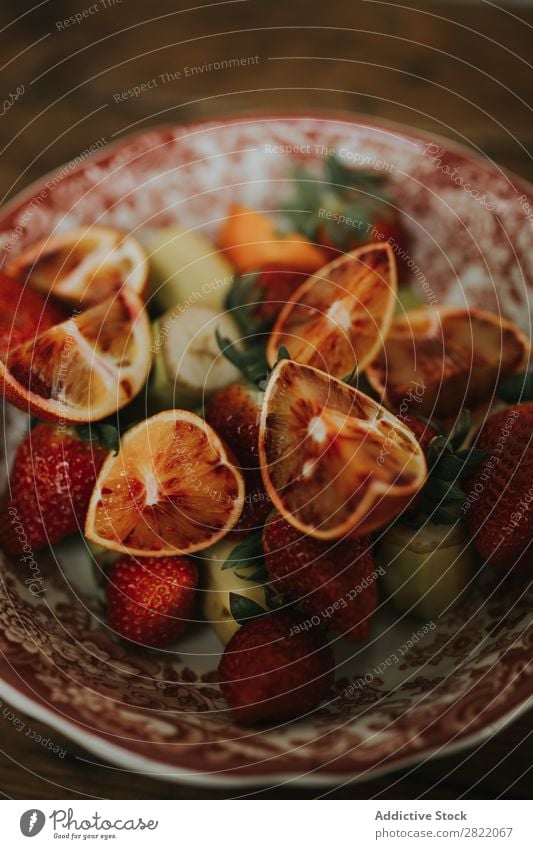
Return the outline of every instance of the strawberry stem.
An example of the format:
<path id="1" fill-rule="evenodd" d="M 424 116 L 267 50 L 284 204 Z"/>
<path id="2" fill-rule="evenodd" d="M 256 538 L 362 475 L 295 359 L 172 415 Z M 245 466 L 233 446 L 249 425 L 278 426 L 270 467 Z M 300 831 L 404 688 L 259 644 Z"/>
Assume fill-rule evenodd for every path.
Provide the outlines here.
<path id="1" fill-rule="evenodd" d="M 376 220 L 390 218 L 392 214 L 388 195 L 385 188 L 384 174 L 346 167 L 336 156 L 327 156 L 324 161 L 324 174 L 322 178 L 299 166 L 293 167 L 292 173 L 296 186 L 294 197 L 284 205 L 285 214 L 295 229 L 309 239 L 317 239 L 322 228 L 332 246 L 345 251 L 355 241 L 365 242 L 369 240 L 369 234 Z"/>
<path id="2" fill-rule="evenodd" d="M 533 401 L 533 372 L 529 371 L 510 375 L 498 383 L 497 392 L 498 397 L 510 404 L 521 403 Z"/>
<path id="3" fill-rule="evenodd" d="M 409 526 L 419 527 L 429 520 L 437 524 L 453 524 L 461 517 L 459 505 L 465 501 L 466 495 L 459 483 L 464 477 L 469 477 L 486 456 L 486 452 L 478 448 L 460 449 L 470 428 L 470 412 L 464 408 L 457 418 L 452 429 L 447 435 L 443 434 L 433 437 L 426 451 L 429 468 L 428 477 L 418 497 L 418 507 L 403 514 L 402 521 Z"/>

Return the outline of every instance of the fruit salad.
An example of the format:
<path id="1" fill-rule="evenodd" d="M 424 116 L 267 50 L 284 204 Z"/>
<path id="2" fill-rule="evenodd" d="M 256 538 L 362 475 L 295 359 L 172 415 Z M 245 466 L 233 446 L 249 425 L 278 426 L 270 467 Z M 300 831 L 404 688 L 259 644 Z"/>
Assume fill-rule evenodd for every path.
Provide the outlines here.
<path id="1" fill-rule="evenodd" d="M 390 204 L 384 178 L 345 168 L 329 157 L 322 180 L 295 168 L 293 197 L 274 213 L 232 203 L 212 242 L 201 231 L 175 227 L 136 236 L 101 225 L 82 227 L 37 242 L 8 261 L 0 277 L 0 386 L 5 400 L 30 415 L 30 426 L 16 452 L 0 516 L 0 546 L 11 557 L 45 549 L 81 532 L 106 598 L 108 628 L 141 652 L 168 648 L 199 628 L 212 628 L 220 642 L 219 686 L 235 722 L 252 726 L 301 718 L 331 698 L 335 672 L 333 645 L 342 640 L 362 646 L 376 630 L 376 609 L 383 603 L 399 615 L 434 620 L 457 602 L 480 572 L 524 573 L 532 563 L 533 399 L 529 341 L 507 318 L 475 308 L 424 302 L 408 276 L 409 238 L 400 213 Z M 346 228 L 350 216 L 367 223 L 367 227 Z"/>

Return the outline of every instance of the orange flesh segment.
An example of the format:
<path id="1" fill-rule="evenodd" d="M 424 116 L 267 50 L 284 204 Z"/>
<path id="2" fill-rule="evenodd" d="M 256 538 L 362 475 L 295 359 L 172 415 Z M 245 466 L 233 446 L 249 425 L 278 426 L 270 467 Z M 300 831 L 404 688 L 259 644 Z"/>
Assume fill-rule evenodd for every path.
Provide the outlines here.
<path id="1" fill-rule="evenodd" d="M 240 274 L 270 266 L 276 266 L 283 269 L 310 273 L 324 265 L 326 254 L 322 249 L 311 243 L 302 235 L 297 232 L 281 235 L 277 232 L 275 223 L 271 217 L 264 213 L 240 204 L 234 204 L 229 207 L 228 215 L 218 235 L 218 245 Z"/>
<path id="2" fill-rule="evenodd" d="M 24 401 L 25 393 L 31 394 L 36 405 L 42 400 L 45 408 L 56 413 L 57 418 L 65 417 L 74 420 L 88 420 L 102 418 L 128 403 L 139 390 L 147 377 L 150 364 L 149 344 L 150 340 L 148 321 L 140 302 L 131 294 L 118 293 L 112 300 L 104 302 L 48 330 L 29 341 L 10 350 L 6 362 L 7 374 L 15 381 L 20 400 Z"/>
<path id="3" fill-rule="evenodd" d="M 147 278 L 146 258 L 143 249 L 136 240 L 110 228 L 94 227 L 89 230 L 80 229 L 56 235 L 32 245 L 6 265 L 8 275 L 18 277 L 34 288 L 46 293 L 51 292 L 60 299 L 86 306 L 98 303 L 109 297 L 125 284 L 138 294 L 142 294 Z"/>
<path id="4" fill-rule="evenodd" d="M 262 422 L 263 471 L 266 485 L 276 505 L 291 523 L 315 535 L 351 531 L 368 516 L 358 514 L 366 509 L 375 510 L 374 503 L 401 490 L 413 495 L 425 478 L 425 461 L 417 439 L 388 412 L 366 396 L 314 369 L 284 360 L 277 368 L 277 378 L 265 397 Z M 377 498 L 369 497 L 372 489 Z"/>
<path id="5" fill-rule="evenodd" d="M 470 310 L 445 307 L 433 309 L 423 308 L 410 311 L 393 322 L 383 350 L 369 368 L 368 375 L 373 386 L 379 391 L 384 391 L 387 405 L 396 410 L 403 405 L 425 416 L 444 418 L 456 414 L 461 406 L 476 407 L 488 400 L 492 395 L 499 379 L 521 367 L 529 348 L 527 340 L 514 325 L 496 315 L 475 309 Z"/>
<path id="6" fill-rule="evenodd" d="M 21 386 L 45 399 L 77 407 L 86 405 L 93 410 L 98 410 L 107 393 L 105 374 L 92 366 L 90 359 L 82 354 L 77 346 L 71 343 L 75 330 L 60 326 L 55 329 L 39 336 L 34 340 L 12 350 L 8 357 L 7 364 L 11 374 Z"/>
<path id="7" fill-rule="evenodd" d="M 134 552 L 166 553 L 198 550 L 208 545 L 238 520 L 242 507 L 242 483 L 237 473 L 217 448 L 218 440 L 211 437 L 208 428 L 193 414 L 179 415 L 179 411 L 161 414 L 138 426 L 123 439 L 119 455 L 106 463 L 98 480 L 89 536 L 104 545 Z"/>
<path id="8" fill-rule="evenodd" d="M 359 249 L 328 265 L 303 284 L 295 293 L 276 321 L 268 344 L 267 357 L 271 367 L 276 361 L 280 347 L 284 346 L 296 361 L 309 364 L 339 378 L 347 376 L 354 368 L 363 369 L 382 345 L 383 338 L 392 319 L 397 286 L 394 254 L 386 242 Z"/>
<path id="9" fill-rule="evenodd" d="M 59 283 L 71 274 L 74 269 L 78 267 L 86 256 L 87 252 L 93 250 L 96 245 L 86 243 L 83 247 L 54 249 L 39 255 L 31 265 L 24 267 L 21 262 L 18 267 L 22 273 L 26 272 L 25 277 L 28 283 L 36 288 L 45 290 L 50 288 L 50 280 Z"/>

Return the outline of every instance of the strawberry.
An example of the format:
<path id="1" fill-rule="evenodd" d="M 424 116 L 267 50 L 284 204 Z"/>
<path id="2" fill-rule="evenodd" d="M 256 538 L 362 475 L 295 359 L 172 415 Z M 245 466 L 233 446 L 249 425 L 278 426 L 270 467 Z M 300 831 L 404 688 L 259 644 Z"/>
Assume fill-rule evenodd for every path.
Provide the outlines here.
<path id="1" fill-rule="evenodd" d="M 232 284 L 226 298 L 226 308 L 239 325 L 245 338 L 249 341 L 255 334 L 266 332 L 273 324 L 282 307 L 291 297 L 300 285 L 308 279 L 309 275 L 306 271 L 297 271 L 282 266 L 268 265 L 241 275 L 234 275 Z"/>
<path id="2" fill-rule="evenodd" d="M 314 710 L 330 693 L 334 678 L 334 655 L 319 628 L 309 631 L 298 631 L 298 618 L 287 612 L 272 612 L 245 623 L 234 635 L 226 647 L 218 669 L 218 678 L 222 692 L 236 719 L 246 725 L 289 720 Z"/>
<path id="3" fill-rule="evenodd" d="M 376 575 L 372 550 L 372 541 L 369 536 L 334 542 L 323 542 L 301 534 L 275 512 L 266 523 L 263 534 L 263 544 L 268 577 L 275 590 L 285 598 L 299 604 L 314 623 L 316 617 L 324 627 L 334 630 L 352 641 L 364 640 L 368 635 L 377 600 Z"/>
<path id="4" fill-rule="evenodd" d="M 10 350 L 53 326 L 65 320 L 68 316 L 61 306 L 50 298 L 46 299 L 38 292 L 28 287 L 0 272 L 0 359 L 4 360 Z"/>
<path id="5" fill-rule="evenodd" d="M 0 545 L 7 554 L 19 555 L 26 551 L 28 544 L 33 551 L 55 543 L 83 527 L 90 497 L 100 468 L 109 451 L 97 441 L 82 441 L 74 428 L 48 423 L 42 423 L 33 428 L 18 446 L 0 519 Z"/>
<path id="6" fill-rule="evenodd" d="M 256 306 L 252 307 L 251 312 L 253 319 L 258 322 L 273 322 L 285 304 L 291 297 L 296 290 L 308 277 L 307 273 L 272 267 L 261 269 L 258 277 L 255 282 L 256 291 L 261 294 Z"/>
<path id="7" fill-rule="evenodd" d="M 531 563 L 531 543 L 533 536 L 533 512 L 531 508 L 533 497 L 533 402 L 516 405 L 500 411 L 489 417 L 476 436 L 475 447 L 486 452 L 485 457 L 464 488 L 467 496 L 462 509 L 466 511 L 466 519 L 477 550 L 490 563 L 509 570 Z"/>
<path id="8" fill-rule="evenodd" d="M 142 645 L 156 648 L 166 646 L 182 636 L 193 613 L 198 577 L 197 568 L 192 561 L 182 556 L 157 558 L 153 557 L 137 558 L 125 556 L 116 560 L 109 572 L 106 590 L 108 607 L 108 621 L 111 628 L 123 638 Z"/>
<path id="9" fill-rule="evenodd" d="M 228 445 L 237 457 L 243 468 L 257 468 L 259 461 L 258 441 L 259 423 L 261 404 L 261 392 L 254 385 L 237 383 L 219 391 L 211 400 L 205 412 L 205 419 Z"/>
<path id="10" fill-rule="evenodd" d="M 248 531 L 262 524 L 272 505 L 264 487 L 259 468 L 258 436 L 261 405 L 261 391 L 251 384 L 234 384 L 217 393 L 210 402 L 205 413 L 206 420 L 233 451 L 245 480 L 246 494 L 242 515 L 233 532 Z"/>
<path id="11" fill-rule="evenodd" d="M 407 238 L 400 214 L 391 207 L 387 207 L 387 217 L 375 217 L 373 224 L 373 230 L 369 235 L 379 241 L 388 241 L 392 244 L 400 249 L 405 247 L 407 242 Z"/>

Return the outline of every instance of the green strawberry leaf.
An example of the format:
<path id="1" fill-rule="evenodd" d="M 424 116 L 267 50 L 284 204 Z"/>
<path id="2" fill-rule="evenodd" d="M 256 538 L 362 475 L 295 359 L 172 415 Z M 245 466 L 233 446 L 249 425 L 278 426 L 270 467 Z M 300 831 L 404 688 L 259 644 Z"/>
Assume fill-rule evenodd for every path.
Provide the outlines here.
<path id="1" fill-rule="evenodd" d="M 438 477 L 444 481 L 451 481 L 456 479 L 460 474 L 463 468 L 463 462 L 455 454 L 450 453 L 448 454 L 444 454 L 438 462 Z"/>
<path id="2" fill-rule="evenodd" d="M 237 568 L 234 573 L 242 580 L 259 584 L 265 583 L 268 579 L 268 574 L 264 565 L 250 573 L 246 575 L 242 574 Z"/>
<path id="3" fill-rule="evenodd" d="M 293 209 L 293 203 L 284 206 L 285 214 L 290 221 L 294 230 L 301 234 L 310 240 L 313 240 L 316 230 L 316 211 L 313 209 Z"/>
<path id="4" fill-rule="evenodd" d="M 278 353 L 276 364 L 285 359 L 291 360 L 291 356 L 288 350 L 285 346 L 280 346 Z"/>
<path id="5" fill-rule="evenodd" d="M 451 484 L 446 481 L 433 477 L 429 477 L 423 489 L 423 494 L 427 495 L 436 501 L 441 501 L 447 505 L 454 502 L 464 502 L 466 495 L 460 487 Z"/>
<path id="6" fill-rule="evenodd" d="M 395 216 L 386 189 L 386 178 L 384 174 L 359 168 L 348 167 L 335 156 L 326 156 L 324 160 L 324 179 L 299 166 L 291 168 L 294 184 L 294 196 L 283 206 L 285 214 L 295 229 L 311 240 L 324 230 L 330 243 L 335 247 L 344 250 L 369 240 L 371 228 L 378 218 L 382 220 Z"/>
<path id="7" fill-rule="evenodd" d="M 235 274 L 225 299 L 225 307 L 237 323 L 245 336 L 250 336 L 267 331 L 272 324 L 272 320 L 261 322 L 254 319 L 253 314 L 254 307 L 263 300 L 264 292 L 264 287 L 259 285 L 260 272 L 256 271 L 241 275 Z"/>
<path id="8" fill-rule="evenodd" d="M 325 161 L 325 170 L 327 178 L 331 186 L 352 189 L 361 189 L 370 192 L 375 196 L 379 195 L 380 199 L 384 198 L 384 189 L 385 179 L 384 174 L 376 171 L 369 171 L 358 168 L 348 167 L 338 158 L 334 156 L 328 156 Z"/>
<path id="9" fill-rule="evenodd" d="M 75 426 L 76 434 L 80 440 L 88 442 L 98 442 L 109 451 L 118 454 L 120 446 L 120 437 L 119 430 L 114 425 L 101 422 L 95 423 L 79 424 Z"/>
<path id="10" fill-rule="evenodd" d="M 247 380 L 257 385 L 264 380 L 269 370 L 265 359 L 264 346 L 262 343 L 255 343 L 242 350 L 237 347 L 235 343 L 227 338 L 222 336 L 218 328 L 215 331 L 216 340 L 222 353 L 236 368 L 240 370 Z"/>
<path id="11" fill-rule="evenodd" d="M 398 290 L 395 310 L 395 314 L 398 316 L 403 315 L 404 312 L 411 310 L 424 305 L 424 299 L 418 292 L 414 291 L 407 285 L 401 285 Z"/>
<path id="12" fill-rule="evenodd" d="M 358 373 L 357 366 L 355 366 L 350 373 L 341 379 L 341 380 L 349 386 L 358 390 L 379 403 L 381 403 L 380 397 L 370 384 L 365 373 L 359 372 Z"/>
<path id="13" fill-rule="evenodd" d="M 352 388 L 358 388 L 358 373 L 357 368 L 355 365 L 351 372 L 341 379 L 342 381 Z"/>
<path id="14" fill-rule="evenodd" d="M 533 401 L 533 371 L 510 375 L 499 382 L 496 392 L 500 398 L 510 404 Z"/>
<path id="15" fill-rule="evenodd" d="M 456 452 L 456 457 L 460 458 L 463 462 L 463 470 L 461 477 L 470 475 L 483 461 L 488 454 L 485 450 L 477 448 L 468 448 Z"/>
<path id="16" fill-rule="evenodd" d="M 464 477 L 469 476 L 480 463 L 482 462 L 486 455 L 485 450 L 472 448 L 474 449 L 465 449 L 456 453 L 447 453 L 441 457 L 436 467 L 436 475 L 441 479 L 445 481 L 450 481 Z"/>
<path id="17" fill-rule="evenodd" d="M 432 470 L 444 454 L 452 451 L 448 437 L 444 435 L 439 435 L 431 439 L 428 445 L 426 453 L 429 466 Z"/>
<path id="18" fill-rule="evenodd" d="M 75 430 L 77 435 L 80 440 L 90 442 L 98 440 L 94 427 L 90 424 L 79 424 L 75 426 Z"/>
<path id="19" fill-rule="evenodd" d="M 424 521 L 431 521 L 437 524 L 452 524 L 460 518 L 459 504 L 463 503 L 466 497 L 461 487 L 454 482 L 470 475 L 486 456 L 486 452 L 478 448 L 463 449 L 454 453 L 449 436 L 437 436 L 431 440 L 427 452 L 430 468 L 428 477 L 422 489 L 418 507 L 402 515 L 402 522 L 411 527 L 421 527 Z"/>
<path id="20" fill-rule="evenodd" d="M 311 209 L 320 205 L 322 195 L 324 188 L 323 181 L 308 170 L 298 165 L 292 165 L 290 169 L 290 174 L 296 187 L 297 192 L 297 196 L 303 207 Z"/>
<path id="21" fill-rule="evenodd" d="M 115 455 L 118 454 L 120 443 L 120 436 L 117 428 L 110 424 L 101 423 L 97 427 L 100 441 L 108 450 L 113 452 Z"/>
<path id="22" fill-rule="evenodd" d="M 471 420 L 470 411 L 466 408 L 462 408 L 448 437 L 452 447 L 456 450 L 460 448 L 470 429 L 471 425 Z"/>
<path id="23" fill-rule="evenodd" d="M 233 618 L 238 624 L 243 625 L 248 621 L 263 615 L 266 611 L 256 602 L 250 599 L 235 593 L 229 593 L 230 608 L 230 612 Z"/>
<path id="24" fill-rule="evenodd" d="M 251 533 L 235 546 L 222 566 L 222 570 L 233 569 L 240 569 L 256 565 L 262 564 L 264 556 L 262 537 L 262 529 Z"/>
<path id="25" fill-rule="evenodd" d="M 452 429 L 447 435 L 441 434 L 432 438 L 429 443 L 427 451 L 427 456 L 430 466 L 434 466 L 443 456 L 446 452 L 452 454 L 457 450 L 464 441 L 470 429 L 470 412 L 465 408 L 463 408 L 457 418 Z M 430 426 L 434 427 L 430 420 L 421 419 L 427 422 Z"/>

